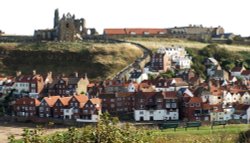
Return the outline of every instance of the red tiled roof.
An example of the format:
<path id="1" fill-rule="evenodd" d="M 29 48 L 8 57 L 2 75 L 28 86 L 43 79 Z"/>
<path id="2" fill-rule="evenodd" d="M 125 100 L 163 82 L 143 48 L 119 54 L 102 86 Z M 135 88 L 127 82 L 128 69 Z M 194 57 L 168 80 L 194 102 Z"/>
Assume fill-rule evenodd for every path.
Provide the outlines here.
<path id="1" fill-rule="evenodd" d="M 177 92 L 175 91 L 166 91 L 168 92 L 163 92 L 164 99 L 173 98 L 177 98 Z"/>
<path id="2" fill-rule="evenodd" d="M 35 99 L 35 106 L 39 106 L 41 102 L 39 100 Z"/>
<path id="3" fill-rule="evenodd" d="M 80 108 L 82 108 L 88 100 L 88 97 L 85 95 L 76 95 L 71 98 L 75 97 L 74 98 L 80 103 Z"/>
<path id="4" fill-rule="evenodd" d="M 211 108 L 211 106 L 207 103 L 202 103 L 202 109 L 205 109 L 210 110 Z"/>
<path id="5" fill-rule="evenodd" d="M 117 92 L 117 96 L 120 97 L 134 96 L 135 96 L 135 93 L 133 92 Z"/>
<path id="6" fill-rule="evenodd" d="M 191 100 L 190 98 L 189 103 L 202 103 L 202 99 L 199 97 L 191 97 Z"/>
<path id="7" fill-rule="evenodd" d="M 67 106 L 69 104 L 69 100 L 73 97 L 71 96 L 69 97 L 65 97 L 59 98 L 59 99 L 63 105 L 63 106 Z"/>
<path id="8" fill-rule="evenodd" d="M 94 87 L 96 85 L 94 83 L 90 83 L 90 85 L 89 83 L 87 87 Z"/>
<path id="9" fill-rule="evenodd" d="M 103 101 L 99 98 L 93 98 L 89 100 L 94 104 L 101 104 L 101 101 Z"/>
<path id="10" fill-rule="evenodd" d="M 44 97 L 45 102 L 49 105 L 47 106 L 53 107 L 56 102 L 60 97 L 61 96 L 50 96 L 48 97 Z"/>
<path id="11" fill-rule="evenodd" d="M 114 29 L 110 28 L 112 29 L 104 29 L 104 34 L 109 35 L 129 35 L 133 33 L 135 33 L 137 35 L 154 35 L 161 34 L 161 33 L 165 34 L 167 33 L 167 29 L 159 28 L 112 28 Z"/>

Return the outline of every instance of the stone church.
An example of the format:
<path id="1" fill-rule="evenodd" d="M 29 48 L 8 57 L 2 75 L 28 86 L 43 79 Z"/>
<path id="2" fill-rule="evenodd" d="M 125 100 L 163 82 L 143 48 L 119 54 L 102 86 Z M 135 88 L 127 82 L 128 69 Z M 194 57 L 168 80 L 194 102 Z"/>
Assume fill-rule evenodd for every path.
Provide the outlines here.
<path id="1" fill-rule="evenodd" d="M 92 35 L 96 34 L 96 30 L 92 28 L 86 28 L 86 24 L 85 19 L 81 18 L 82 19 L 77 19 L 76 20 L 75 15 L 71 15 L 70 13 L 64 14 L 63 15 L 61 19 L 59 17 L 59 11 L 60 10 L 56 9 L 54 15 L 54 25 L 53 29 L 37 30 L 36 31 L 35 29 L 34 36 L 37 40 L 48 41 L 70 41 L 81 40 L 82 38 L 83 37 L 89 34 Z M 90 33 L 88 32 L 89 30 L 90 32 Z"/>

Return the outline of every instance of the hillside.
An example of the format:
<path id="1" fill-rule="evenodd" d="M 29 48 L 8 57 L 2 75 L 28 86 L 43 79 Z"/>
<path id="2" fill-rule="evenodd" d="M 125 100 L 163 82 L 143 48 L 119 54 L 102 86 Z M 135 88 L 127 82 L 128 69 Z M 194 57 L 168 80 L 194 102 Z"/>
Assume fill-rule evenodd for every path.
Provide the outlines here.
<path id="1" fill-rule="evenodd" d="M 188 48 L 201 49 L 209 45 L 211 43 L 204 43 L 193 41 L 191 41 L 183 39 L 179 39 L 163 38 L 153 38 L 149 37 L 145 38 L 139 37 L 128 37 L 123 39 L 126 40 L 136 42 L 141 44 L 153 50 L 155 50 L 159 48 L 160 47 L 166 47 L 174 45 L 179 45 Z M 242 51 L 246 51 L 250 52 L 250 44 L 249 46 L 243 45 L 231 45 L 223 44 L 219 44 L 218 43 L 219 47 L 224 48 L 230 51 L 234 51 L 237 52 Z"/>
<path id="2" fill-rule="evenodd" d="M 92 79 L 102 79 L 107 78 L 112 75 L 119 71 L 126 66 L 142 55 L 142 51 L 132 45 L 123 43 L 101 43 L 89 41 L 90 42 L 63 42 L 59 43 L 55 42 L 39 43 L 27 43 L 23 44 L 19 43 L 0 43 L 0 51 L 1 55 L 0 62 L 0 72 L 7 74 L 15 74 L 15 71 L 20 70 L 24 73 L 31 73 L 35 68 L 38 73 L 46 74 L 48 71 L 52 71 L 54 73 L 59 73 L 70 74 L 77 71 L 81 74 L 88 73 L 88 76 Z"/>
<path id="3" fill-rule="evenodd" d="M 223 69 L 230 71 L 233 67 L 238 66 L 242 66 L 243 64 L 246 68 L 250 68 L 250 46 L 242 45 L 230 45 L 222 44 L 208 43 L 204 43 L 192 41 L 181 39 L 159 38 L 154 38 L 146 37 L 148 38 L 136 37 L 126 37 L 125 40 L 139 43 L 149 48 L 153 51 L 156 51 L 158 48 L 163 47 L 170 47 L 173 45 L 179 45 L 185 47 L 188 52 L 192 57 L 192 61 L 193 63 L 192 68 L 200 75 L 205 78 L 206 78 L 206 69 L 203 63 L 206 58 L 210 57 L 214 57 L 219 62 Z"/>

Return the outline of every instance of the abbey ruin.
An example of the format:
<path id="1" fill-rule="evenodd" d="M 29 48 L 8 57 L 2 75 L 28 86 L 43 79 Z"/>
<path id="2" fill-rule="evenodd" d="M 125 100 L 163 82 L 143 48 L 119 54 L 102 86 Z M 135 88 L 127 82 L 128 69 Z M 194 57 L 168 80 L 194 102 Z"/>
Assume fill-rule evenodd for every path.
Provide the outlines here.
<path id="1" fill-rule="evenodd" d="M 34 36 L 37 40 L 50 41 L 69 41 L 80 40 L 85 36 L 90 35 L 94 35 L 97 33 L 95 29 L 93 28 L 86 28 L 86 22 L 84 18 L 76 19 L 74 15 L 69 14 L 71 13 L 63 14 L 62 18 L 59 17 L 59 11 L 60 10 L 56 9 L 54 15 L 54 27 L 51 29 L 43 29 L 35 30 L 34 35 Z"/>

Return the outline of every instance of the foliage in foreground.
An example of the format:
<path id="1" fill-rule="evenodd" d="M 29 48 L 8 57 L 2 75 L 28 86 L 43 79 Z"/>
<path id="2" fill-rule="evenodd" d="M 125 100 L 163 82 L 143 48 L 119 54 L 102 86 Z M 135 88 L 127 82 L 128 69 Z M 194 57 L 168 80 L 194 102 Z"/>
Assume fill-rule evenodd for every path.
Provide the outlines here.
<path id="1" fill-rule="evenodd" d="M 47 136 L 45 136 L 42 129 L 37 129 L 33 130 L 25 129 L 21 139 L 16 141 L 14 136 L 10 136 L 9 138 L 9 142 L 12 143 L 16 143 L 20 142 L 27 143 L 141 143 L 145 142 L 143 138 L 145 135 L 143 131 L 140 131 L 132 127 L 128 124 L 124 126 L 120 126 L 116 123 L 119 121 L 115 118 L 110 117 L 110 116 L 106 113 L 102 115 L 101 120 L 97 123 L 96 127 L 89 126 L 82 128 L 76 128 L 72 127 L 67 130 L 69 131 L 63 132 L 58 132 L 58 133 Z"/>
<path id="2" fill-rule="evenodd" d="M 185 142 L 192 143 L 232 143 L 237 142 L 244 143 L 248 143 L 250 138 L 250 134 L 249 126 L 245 124 L 237 125 L 229 125 L 225 128 L 217 126 L 214 130 L 211 130 L 210 126 L 202 126 L 199 131 L 195 128 L 191 128 L 187 131 L 183 128 L 178 128 L 176 132 L 171 129 L 159 130 L 144 128 L 137 129 L 132 126 L 128 124 L 122 125 L 118 124 L 118 119 L 110 117 L 107 113 L 103 114 L 99 123 L 95 126 L 89 126 L 82 128 L 69 128 L 68 131 L 62 132 L 58 132 L 54 134 L 49 135 L 45 135 L 43 130 L 40 128 L 33 130 L 25 129 L 21 139 L 16 141 L 14 136 L 9 136 L 9 143 L 181 143 Z"/>

